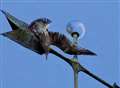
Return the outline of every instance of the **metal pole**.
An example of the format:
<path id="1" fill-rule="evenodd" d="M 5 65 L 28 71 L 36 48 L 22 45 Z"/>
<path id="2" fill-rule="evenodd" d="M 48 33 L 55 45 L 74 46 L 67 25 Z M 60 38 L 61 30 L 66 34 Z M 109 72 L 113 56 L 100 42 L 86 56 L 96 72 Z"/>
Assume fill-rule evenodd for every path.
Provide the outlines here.
<path id="1" fill-rule="evenodd" d="M 91 73 L 91 72 L 84 68 L 83 72 L 95 79 L 109 88 L 115 88 L 104 80 L 100 78 L 97 76 L 95 74 Z M 116 88 L 116 87 L 115 87 Z"/>
<path id="2" fill-rule="evenodd" d="M 78 71 L 77 73 L 74 69 L 74 88 L 78 88 Z"/>
<path id="3" fill-rule="evenodd" d="M 50 49 L 50 52 L 55 55 L 59 57 L 65 61 L 73 68 L 74 76 L 74 88 L 78 88 L 78 74 L 79 72 L 83 72 L 90 76 L 91 77 L 95 79 L 109 88 L 120 88 L 115 82 L 114 85 L 111 85 L 104 80 L 100 78 L 94 74 L 92 73 L 81 65 L 77 60 L 78 59 L 74 59 L 73 57 L 73 59 L 69 59 L 65 57 L 59 53 L 52 49 Z M 77 63 L 76 64 L 76 62 L 77 62 Z"/>
<path id="4" fill-rule="evenodd" d="M 74 63 L 74 70 L 73 68 L 74 72 L 74 88 L 78 88 L 78 69 L 76 69 L 76 65 Z M 73 34 L 73 43 L 76 47 L 78 43 L 78 35 L 77 34 Z M 76 54 L 75 56 L 74 54 L 73 59 L 78 62 L 78 58 Z"/>

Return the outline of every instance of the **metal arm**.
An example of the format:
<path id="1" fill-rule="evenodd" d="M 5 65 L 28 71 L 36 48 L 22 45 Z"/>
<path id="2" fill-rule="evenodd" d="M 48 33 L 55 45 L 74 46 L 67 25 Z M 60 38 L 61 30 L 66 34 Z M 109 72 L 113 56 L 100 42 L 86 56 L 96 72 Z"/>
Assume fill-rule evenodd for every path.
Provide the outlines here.
<path id="1" fill-rule="evenodd" d="M 74 88 L 78 88 L 78 74 L 79 72 L 83 72 L 90 76 L 101 83 L 109 88 L 120 88 L 115 82 L 113 85 L 111 85 L 104 80 L 100 78 L 94 74 L 92 73 L 81 65 L 77 60 L 75 62 L 73 59 L 69 59 L 60 54 L 56 51 L 52 49 L 50 49 L 50 53 L 51 53 L 59 57 L 63 60 L 67 62 L 69 64 L 71 64 L 69 65 L 73 68 L 74 74 Z"/>

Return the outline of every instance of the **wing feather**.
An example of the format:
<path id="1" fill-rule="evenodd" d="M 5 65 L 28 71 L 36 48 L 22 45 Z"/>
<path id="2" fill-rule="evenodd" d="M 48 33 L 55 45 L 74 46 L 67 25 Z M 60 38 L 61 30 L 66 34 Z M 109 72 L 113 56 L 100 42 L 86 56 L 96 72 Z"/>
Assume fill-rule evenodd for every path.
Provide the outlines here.
<path id="1" fill-rule="evenodd" d="M 75 46 L 71 43 L 73 42 L 69 40 L 65 35 L 58 32 L 49 32 L 49 33 L 51 44 L 52 45 L 56 46 L 66 53 L 69 54 L 74 55 L 72 54 L 77 55 L 96 55 L 96 54 L 89 50 L 84 48 L 79 48 L 79 46 Z"/>

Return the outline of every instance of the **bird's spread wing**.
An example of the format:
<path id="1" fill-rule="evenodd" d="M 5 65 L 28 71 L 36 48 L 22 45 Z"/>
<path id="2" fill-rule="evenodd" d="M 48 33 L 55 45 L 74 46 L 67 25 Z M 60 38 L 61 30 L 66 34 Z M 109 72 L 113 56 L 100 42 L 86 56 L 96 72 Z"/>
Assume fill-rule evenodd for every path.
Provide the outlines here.
<path id="1" fill-rule="evenodd" d="M 40 54 L 41 54 L 45 53 L 43 48 L 40 44 L 40 43 L 37 39 L 35 35 L 30 31 L 28 29 L 28 24 L 16 18 L 8 13 L 4 11 L 2 11 L 6 17 L 8 21 L 12 28 L 12 31 L 11 32 L 3 33 L 2 35 L 7 37 L 12 40 L 27 48 L 31 49 L 31 50 L 36 52 Z M 56 46 L 66 53 L 69 54 L 85 55 L 94 55 L 96 54 L 90 51 L 91 50 L 76 47 L 72 46 L 72 44 L 70 40 L 64 35 L 57 32 L 49 32 L 51 43 L 51 44 Z"/>
<path id="2" fill-rule="evenodd" d="M 49 32 L 50 40 L 51 40 L 51 44 L 56 46 L 66 53 L 69 54 L 74 55 L 72 54 L 77 55 L 96 55 L 96 54 L 89 50 L 84 48 L 79 48 L 79 46 L 74 46 L 70 40 L 63 34 L 61 34 L 58 32 Z"/>

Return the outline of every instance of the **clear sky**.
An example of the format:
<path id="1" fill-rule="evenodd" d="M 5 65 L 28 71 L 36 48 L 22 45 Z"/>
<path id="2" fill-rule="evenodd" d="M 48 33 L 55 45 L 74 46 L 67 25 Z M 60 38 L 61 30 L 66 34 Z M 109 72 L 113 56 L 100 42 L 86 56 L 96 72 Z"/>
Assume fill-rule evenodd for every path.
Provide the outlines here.
<path id="1" fill-rule="evenodd" d="M 58 31 L 62 33 L 66 34 L 66 29 L 65 31 L 66 25 L 67 23 L 72 20 L 79 20 L 84 23 L 84 24 L 86 28 L 86 34 L 84 38 L 80 40 L 80 43 L 81 47 L 84 47 L 89 49 L 97 53 L 97 56 L 79 56 L 79 60 L 82 65 L 100 77 L 104 79 L 111 84 L 112 84 L 116 81 L 120 86 L 120 70 L 119 66 L 120 60 L 119 53 L 119 49 L 118 32 L 119 34 L 118 27 L 119 29 L 118 20 L 118 9 L 119 9 L 117 0 L 105 0 L 107 1 L 102 0 L 98 1 L 98 0 L 87 1 L 87 0 L 82 1 L 78 0 L 69 1 L 69 0 L 54 1 L 44 0 L 46 1 L 28 0 L 20 1 L 2 0 L 0 4 L 0 8 L 6 11 L 7 11 L 18 18 L 28 23 L 29 23 L 34 20 L 41 17 L 47 17 L 53 21 L 51 24 L 50 29 L 52 31 Z M 0 36 L 0 79 L 2 80 L 1 87 L 4 88 L 72 88 L 74 87 L 73 80 L 73 72 L 70 66 L 66 63 L 57 57 L 51 54 L 50 53 L 47 62 L 44 55 L 41 56 L 29 50 L 10 40 L 2 36 Z M 79 73 L 79 88 L 106 88 L 105 86 L 83 73 Z M 5 17 L 1 12 L 0 15 L 0 33 L 11 31 L 11 28 L 7 21 Z M 65 54 L 58 49 L 57 49 L 60 53 Z M 64 54 L 66 55 L 65 56 L 71 57 L 72 56 Z"/>

